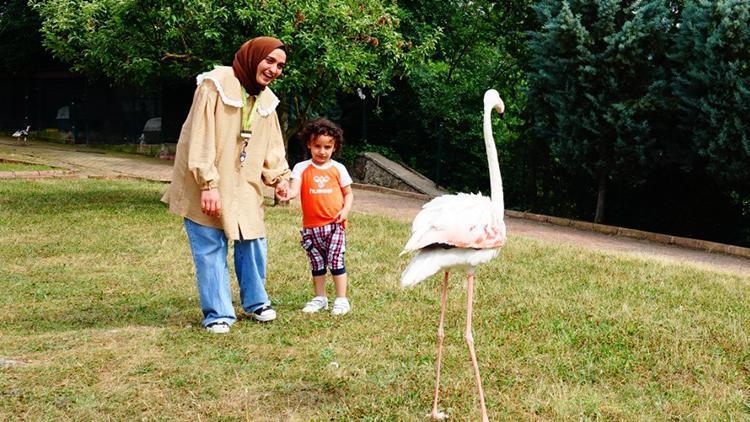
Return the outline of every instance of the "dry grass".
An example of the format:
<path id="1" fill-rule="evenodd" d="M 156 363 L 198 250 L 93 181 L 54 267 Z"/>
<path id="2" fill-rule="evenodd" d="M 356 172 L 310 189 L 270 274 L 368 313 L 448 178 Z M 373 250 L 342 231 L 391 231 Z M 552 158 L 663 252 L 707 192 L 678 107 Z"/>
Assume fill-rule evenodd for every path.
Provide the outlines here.
<path id="1" fill-rule="evenodd" d="M 346 263 L 350 271 L 353 314 L 337 319 L 325 314 L 310 317 L 299 312 L 311 293 L 306 259 L 297 242 L 299 218 L 295 209 L 271 207 L 267 214 L 270 255 L 268 288 L 280 319 L 264 326 L 242 318 L 227 336 L 209 335 L 200 329 L 200 315 L 188 247 L 180 221 L 157 202 L 164 185 L 123 181 L 7 181 L 0 184 L 0 280 L 5 292 L 0 298 L 0 358 L 18 363 L 0 367 L 0 420 L 26 419 L 309 420 L 421 420 L 430 407 L 439 294 L 437 277 L 405 292 L 396 285 L 406 260 L 397 256 L 410 231 L 406 224 L 375 216 L 353 215 Z M 700 271 L 694 268 L 604 254 L 512 236 L 499 259 L 479 270 L 475 310 L 475 337 L 491 419 L 638 419 L 750 419 L 750 280 L 746 277 Z M 455 274 L 449 294 L 441 407 L 458 420 L 478 418 L 478 405 L 463 338 L 466 294 L 460 275 Z"/>
<path id="2" fill-rule="evenodd" d="M 35 164 L 22 163 L 18 162 L 12 162 L 0 160 L 0 172 L 21 171 L 47 170 L 52 170 L 53 168 L 45 165 Z"/>

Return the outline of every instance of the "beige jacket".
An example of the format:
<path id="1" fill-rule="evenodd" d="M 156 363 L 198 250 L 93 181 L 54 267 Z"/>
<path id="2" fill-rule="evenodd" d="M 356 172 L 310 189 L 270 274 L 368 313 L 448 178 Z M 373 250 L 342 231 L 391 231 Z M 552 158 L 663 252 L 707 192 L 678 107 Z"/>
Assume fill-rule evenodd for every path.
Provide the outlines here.
<path id="1" fill-rule="evenodd" d="M 288 179 L 290 174 L 286 159 L 281 129 L 275 109 L 279 102 L 278 98 L 267 88 L 256 97 L 248 97 L 248 107 L 252 107 L 254 101 L 259 102 L 251 119 L 252 137 L 246 150 L 248 156 L 241 167 L 239 158 L 245 140 L 240 135 L 242 107 L 242 88 L 231 67 L 220 66 L 197 77 L 197 87 L 189 114 L 182 128 L 178 142 L 171 184 L 161 200 L 168 204 L 171 212 L 203 225 L 223 229 L 228 239 L 250 239 L 265 237 L 263 218 L 261 182 L 272 186 L 282 179 Z M 209 217 L 201 212 L 201 188 L 218 186 L 222 209 L 221 218 Z"/>

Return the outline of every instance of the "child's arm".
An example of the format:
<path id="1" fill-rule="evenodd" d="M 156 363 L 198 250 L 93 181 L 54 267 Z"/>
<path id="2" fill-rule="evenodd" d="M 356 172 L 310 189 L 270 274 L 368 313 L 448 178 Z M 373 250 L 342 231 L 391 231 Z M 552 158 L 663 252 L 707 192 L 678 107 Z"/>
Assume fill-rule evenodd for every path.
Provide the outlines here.
<path id="1" fill-rule="evenodd" d="M 335 221 L 336 223 L 340 223 L 346 220 L 349 213 L 352 207 L 353 203 L 353 193 L 350 185 L 345 186 L 347 187 L 342 188 L 342 192 L 344 197 L 344 205 L 341 211 L 337 215 Z"/>
<path id="2" fill-rule="evenodd" d="M 290 184 L 288 190 L 288 199 L 290 200 L 295 198 L 299 196 L 301 183 L 301 179 L 295 178 L 290 179 Z"/>

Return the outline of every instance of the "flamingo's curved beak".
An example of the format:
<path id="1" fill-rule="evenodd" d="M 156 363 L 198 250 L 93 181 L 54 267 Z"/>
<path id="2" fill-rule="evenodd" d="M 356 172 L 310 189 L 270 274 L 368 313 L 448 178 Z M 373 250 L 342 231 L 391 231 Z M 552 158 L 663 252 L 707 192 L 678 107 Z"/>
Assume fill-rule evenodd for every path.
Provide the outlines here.
<path id="1" fill-rule="evenodd" d="M 495 103 L 493 107 L 497 112 L 499 114 L 500 118 L 504 118 L 505 116 L 505 108 L 504 103 L 500 97 L 498 96 L 497 98 L 497 102 Z"/>
<path id="2" fill-rule="evenodd" d="M 485 92 L 484 99 L 484 106 L 487 111 L 490 107 L 495 109 L 502 118 L 503 118 L 505 109 L 504 103 L 501 98 L 498 92 L 494 89 L 490 89 Z"/>

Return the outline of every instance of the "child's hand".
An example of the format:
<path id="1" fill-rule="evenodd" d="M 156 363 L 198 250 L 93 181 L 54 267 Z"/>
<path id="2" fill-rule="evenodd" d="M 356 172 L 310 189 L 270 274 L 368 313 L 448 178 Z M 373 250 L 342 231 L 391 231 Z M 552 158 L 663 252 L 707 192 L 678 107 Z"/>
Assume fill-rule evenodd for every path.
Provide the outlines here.
<path id="1" fill-rule="evenodd" d="M 344 222 L 347 218 L 348 214 L 348 211 L 342 210 L 336 215 L 335 219 L 335 223 L 340 223 Z"/>
<path id="2" fill-rule="evenodd" d="M 276 198 L 280 201 L 289 201 L 289 183 L 285 180 L 281 180 L 276 184 L 275 188 L 275 192 Z"/>

